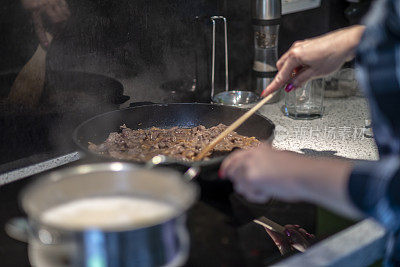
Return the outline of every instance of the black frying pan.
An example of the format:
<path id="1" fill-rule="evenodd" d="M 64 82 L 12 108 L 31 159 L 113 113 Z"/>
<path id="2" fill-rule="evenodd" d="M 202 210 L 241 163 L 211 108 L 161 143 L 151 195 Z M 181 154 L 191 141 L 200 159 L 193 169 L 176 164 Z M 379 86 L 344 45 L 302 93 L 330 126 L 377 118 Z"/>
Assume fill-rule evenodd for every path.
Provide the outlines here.
<path id="1" fill-rule="evenodd" d="M 167 128 L 176 127 L 189 128 L 202 125 L 208 128 L 222 123 L 228 126 L 247 111 L 243 109 L 212 104 L 192 103 L 181 103 L 177 104 L 156 104 L 134 107 L 105 113 L 92 118 L 84 122 L 76 128 L 73 135 L 73 140 L 84 153 L 109 160 L 111 157 L 97 154 L 88 150 L 88 142 L 98 144 L 104 141 L 111 132 L 119 131 L 119 127 L 124 124 L 133 129 L 146 129 L 152 127 Z M 240 134 L 247 136 L 253 136 L 261 140 L 272 140 L 275 126 L 270 120 L 263 116 L 256 113 L 253 115 L 236 130 Z M 218 168 L 224 157 L 217 157 L 206 161 L 193 162 L 179 161 L 178 163 L 185 166 L 197 166 L 207 168 Z"/>

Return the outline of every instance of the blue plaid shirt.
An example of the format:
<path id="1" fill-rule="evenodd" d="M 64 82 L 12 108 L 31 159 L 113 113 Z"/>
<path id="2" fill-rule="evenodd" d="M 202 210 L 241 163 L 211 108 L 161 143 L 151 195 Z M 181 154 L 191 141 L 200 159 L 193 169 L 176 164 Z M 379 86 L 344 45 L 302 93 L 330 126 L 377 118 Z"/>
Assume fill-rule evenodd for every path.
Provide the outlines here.
<path id="1" fill-rule="evenodd" d="M 400 240 L 399 236 L 400 224 L 400 1 L 392 0 L 380 0 L 375 2 L 369 14 L 365 20 L 366 29 L 357 52 L 358 72 L 358 78 L 369 100 L 375 138 L 381 159 L 376 162 L 363 162 L 355 166 L 349 182 L 349 192 L 352 200 L 364 213 L 375 218 L 391 232 L 391 242 L 387 250 L 388 256 L 384 262 L 388 265 L 400 265 Z"/>

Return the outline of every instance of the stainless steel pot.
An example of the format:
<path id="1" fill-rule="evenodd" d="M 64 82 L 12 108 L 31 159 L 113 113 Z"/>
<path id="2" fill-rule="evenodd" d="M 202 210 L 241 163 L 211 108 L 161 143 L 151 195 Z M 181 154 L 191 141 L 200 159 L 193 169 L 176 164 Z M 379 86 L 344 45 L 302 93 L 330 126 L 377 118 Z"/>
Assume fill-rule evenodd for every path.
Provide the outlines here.
<path id="1" fill-rule="evenodd" d="M 196 186 L 186 180 L 178 173 L 169 169 L 145 169 L 129 163 L 112 162 L 107 163 L 84 165 L 68 168 L 53 172 L 40 178 L 24 190 L 20 198 L 22 207 L 28 216 L 28 220 L 19 218 L 11 221 L 6 225 L 6 230 L 9 235 L 19 240 L 29 242 L 28 250 L 30 262 L 34 266 L 181 266 L 187 258 L 189 249 L 189 239 L 185 224 L 185 212 L 196 200 L 198 191 Z M 75 230 L 47 225 L 41 220 L 41 214 L 50 208 L 75 200 L 91 197 L 101 197 L 104 196 L 138 196 L 171 203 L 176 207 L 176 213 L 164 221 L 154 221 L 145 226 L 131 225 L 123 228 L 107 229 L 90 228 L 81 230 Z"/>

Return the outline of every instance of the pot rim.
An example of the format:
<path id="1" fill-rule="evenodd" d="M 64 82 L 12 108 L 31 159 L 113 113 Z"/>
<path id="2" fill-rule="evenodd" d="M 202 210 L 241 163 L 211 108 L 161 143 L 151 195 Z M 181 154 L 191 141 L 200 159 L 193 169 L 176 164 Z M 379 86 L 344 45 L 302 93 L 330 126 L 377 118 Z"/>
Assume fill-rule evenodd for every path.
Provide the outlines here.
<path id="1" fill-rule="evenodd" d="M 19 205 L 27 215 L 29 221 L 30 221 L 48 228 L 60 231 L 69 232 L 81 233 L 92 230 L 99 230 L 103 232 L 118 232 L 133 231 L 153 227 L 183 217 L 187 211 L 197 200 L 199 196 L 199 188 L 194 184 L 184 179 L 180 173 L 170 168 L 161 167 L 154 170 L 147 169 L 135 164 L 126 162 L 106 162 L 102 163 L 97 163 L 80 165 L 59 170 L 53 171 L 40 177 L 22 190 L 19 197 Z M 40 189 L 41 186 L 50 182 L 56 182 L 73 176 L 99 172 L 105 172 L 109 171 L 113 172 L 128 171 L 134 171 L 136 170 L 144 170 L 155 171 L 159 173 L 168 171 L 171 174 L 175 174 L 177 178 L 181 178 L 180 181 L 185 184 L 190 192 L 191 196 L 189 200 L 178 207 L 176 211 L 172 215 L 167 217 L 162 220 L 155 221 L 146 225 L 140 225 L 136 226 L 127 224 L 127 225 L 118 226 L 114 228 L 110 227 L 92 227 L 76 228 L 57 226 L 43 222 L 40 218 L 40 213 L 37 214 L 33 212 L 27 207 L 27 203 L 30 194 Z M 110 195 L 111 196 L 125 196 L 120 194 Z M 96 196 L 88 196 L 88 198 L 93 197 L 98 197 Z"/>

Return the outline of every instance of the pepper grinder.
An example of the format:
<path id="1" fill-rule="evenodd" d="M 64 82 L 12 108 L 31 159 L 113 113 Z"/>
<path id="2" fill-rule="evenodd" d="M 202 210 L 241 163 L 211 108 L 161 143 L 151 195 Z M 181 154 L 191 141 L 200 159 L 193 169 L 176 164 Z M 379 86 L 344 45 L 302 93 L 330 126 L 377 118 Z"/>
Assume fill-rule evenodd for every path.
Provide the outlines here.
<path id="1" fill-rule="evenodd" d="M 276 63 L 278 59 L 278 42 L 279 28 L 281 21 L 281 0 L 252 0 L 252 22 L 254 33 L 254 50 L 253 77 L 252 87 L 255 93 L 259 94 L 271 83 L 277 72 Z M 274 103 L 280 101 L 282 89 L 280 89 L 272 94 L 274 95 L 268 103 Z"/>

